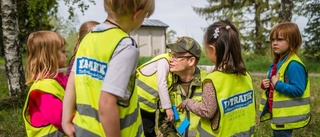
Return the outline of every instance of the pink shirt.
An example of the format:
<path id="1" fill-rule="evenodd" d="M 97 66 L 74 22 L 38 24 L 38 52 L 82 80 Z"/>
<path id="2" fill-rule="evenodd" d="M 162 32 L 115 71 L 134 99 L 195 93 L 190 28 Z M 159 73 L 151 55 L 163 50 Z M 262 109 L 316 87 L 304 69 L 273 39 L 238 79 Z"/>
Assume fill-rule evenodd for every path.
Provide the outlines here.
<path id="1" fill-rule="evenodd" d="M 62 118 L 62 102 L 63 101 L 51 94 L 46 93 L 39 90 L 34 90 L 30 93 L 29 108 L 31 125 L 35 127 L 39 127 L 44 126 L 51 124 L 58 128 L 62 130 L 61 124 Z M 55 79 L 58 81 L 61 86 L 65 89 L 67 80 L 67 78 L 63 73 L 59 73 Z"/>

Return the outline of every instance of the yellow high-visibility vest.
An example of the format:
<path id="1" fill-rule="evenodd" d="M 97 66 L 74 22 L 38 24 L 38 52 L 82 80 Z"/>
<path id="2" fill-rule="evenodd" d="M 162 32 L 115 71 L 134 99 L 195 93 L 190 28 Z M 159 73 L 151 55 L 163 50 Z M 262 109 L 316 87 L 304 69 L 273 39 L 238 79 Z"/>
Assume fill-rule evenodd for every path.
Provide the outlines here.
<path id="1" fill-rule="evenodd" d="M 168 62 L 169 64 L 169 60 L 170 58 L 169 53 L 165 53 L 167 54 L 162 54 L 157 56 L 153 58 L 149 61 L 145 63 L 138 68 L 137 67 L 136 76 L 137 80 L 136 78 L 137 91 L 139 98 L 139 102 L 140 108 L 144 110 L 152 113 L 156 111 L 156 109 L 160 109 L 158 107 L 159 96 L 158 89 L 157 76 L 157 72 L 151 75 L 144 75 L 141 71 L 141 69 L 149 64 L 157 61 L 161 59 L 166 59 Z M 167 76 L 167 82 L 168 88 L 170 88 L 172 83 L 172 74 L 170 71 Z"/>
<path id="2" fill-rule="evenodd" d="M 48 94 L 51 94 L 58 98 L 62 101 L 63 99 L 65 90 L 64 89 L 55 79 L 40 79 L 42 80 L 35 81 L 30 88 L 27 97 L 27 99 L 24 106 L 23 111 L 23 117 L 26 129 L 27 136 L 32 137 L 44 137 L 42 136 L 51 137 L 61 137 L 65 136 L 64 132 L 60 130 L 51 124 L 44 126 L 40 127 L 36 127 L 32 126 L 30 121 L 29 106 L 28 106 L 30 99 L 29 97 L 32 91 L 37 90 L 39 90 Z"/>
<path id="3" fill-rule="evenodd" d="M 105 136 L 105 134 L 102 125 L 99 120 L 98 107 L 101 90 L 101 87 L 108 68 L 108 64 L 116 47 L 121 40 L 130 37 L 125 32 L 118 28 L 111 28 L 107 30 L 98 32 L 90 32 L 81 42 L 75 59 L 76 63 L 75 77 L 76 97 L 76 113 L 73 120 L 75 128 L 75 132 L 76 136 L 92 137 Z M 140 136 L 144 136 L 143 133 L 142 122 L 138 105 L 138 97 L 134 87 L 135 81 L 135 75 L 132 75 L 128 85 L 128 90 L 131 91 L 130 100 L 127 102 L 118 102 L 118 108 L 120 116 L 121 136 L 125 137 Z"/>
<path id="4" fill-rule="evenodd" d="M 197 133 L 197 137 L 219 137 L 242 136 L 253 136 L 256 116 L 255 105 L 254 93 L 252 84 L 252 80 L 249 74 L 247 72 L 246 76 L 233 74 L 227 74 L 219 71 L 215 71 L 212 73 L 208 74 L 206 80 L 210 80 L 213 84 L 215 89 L 218 106 L 220 112 L 220 116 L 219 123 L 217 129 L 213 129 L 212 124 L 210 119 L 201 118 L 199 124 Z"/>
<path id="5" fill-rule="evenodd" d="M 266 92 L 263 93 L 261 102 L 259 106 L 260 116 L 260 120 L 263 121 L 271 119 L 271 125 L 272 129 L 277 130 L 285 130 L 299 128 L 306 126 L 310 121 L 311 117 L 310 106 L 310 81 L 308 77 L 307 81 L 307 85 L 303 95 L 300 97 L 293 97 L 288 95 L 282 94 L 274 89 L 273 95 L 273 99 L 272 114 L 267 111 L 263 115 L 262 112 L 265 108 L 266 110 L 267 97 Z M 280 73 L 279 80 L 280 81 L 284 82 L 285 73 L 286 69 L 291 61 L 295 61 L 306 67 L 296 54 L 293 54 L 283 63 L 281 67 L 277 73 Z"/>

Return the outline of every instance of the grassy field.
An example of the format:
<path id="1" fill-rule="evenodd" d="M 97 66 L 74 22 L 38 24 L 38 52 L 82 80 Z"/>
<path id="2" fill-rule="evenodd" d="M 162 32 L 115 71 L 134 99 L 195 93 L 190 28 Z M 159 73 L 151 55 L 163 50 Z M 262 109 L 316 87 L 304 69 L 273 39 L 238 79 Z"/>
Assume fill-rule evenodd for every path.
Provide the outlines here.
<path id="1" fill-rule="evenodd" d="M 11 98 L 8 98 L 8 89 L 6 81 L 6 75 L 4 70 L 0 68 L 0 80 L 1 78 L 0 87 L 0 137 L 26 137 L 24 125 L 22 117 L 22 108 L 25 100 L 15 100 L 10 102 Z M 320 137 L 320 116 L 316 115 L 320 112 L 320 78 L 318 77 L 311 77 L 311 100 L 312 102 L 311 107 L 312 119 L 309 125 L 304 128 L 295 130 L 294 129 L 293 136 L 298 137 Z M 256 72 L 265 72 L 266 68 L 268 68 L 271 62 L 267 61 L 271 59 L 265 59 L 265 61 L 259 60 L 264 58 L 262 57 L 258 58 L 252 57 L 244 57 L 247 66 L 249 71 Z M 260 137 L 272 137 L 272 132 L 269 122 L 259 123 L 258 121 L 255 132 L 255 136 Z M 253 83 L 256 96 L 256 102 L 259 103 L 261 94 L 263 92 L 259 87 L 260 82 L 265 77 L 261 76 L 253 76 Z M 320 66 L 319 63 L 313 63 L 309 62 L 305 64 L 309 70 L 312 69 L 311 73 L 320 73 L 318 66 Z M 141 64 L 151 58 L 141 58 L 139 64 Z M 206 65 L 211 64 L 206 60 L 201 60 L 200 63 Z M 7 105 L 9 101 L 12 105 Z M 308 68 L 308 65 L 312 66 Z"/>

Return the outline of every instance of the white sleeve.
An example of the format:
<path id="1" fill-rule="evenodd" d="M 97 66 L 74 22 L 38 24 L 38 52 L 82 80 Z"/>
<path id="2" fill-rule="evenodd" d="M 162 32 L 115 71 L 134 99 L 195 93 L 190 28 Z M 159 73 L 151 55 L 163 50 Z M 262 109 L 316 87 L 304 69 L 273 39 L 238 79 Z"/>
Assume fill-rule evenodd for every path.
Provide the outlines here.
<path id="1" fill-rule="evenodd" d="M 115 50 L 111 59 L 108 65 L 108 69 L 103 82 L 101 89 L 102 91 L 110 93 L 119 97 L 125 100 L 129 99 L 130 95 L 128 89 L 127 89 L 129 81 L 131 75 L 135 74 L 135 70 L 138 62 L 139 56 L 139 50 L 136 46 L 136 44 L 133 39 L 129 38 L 124 38 L 119 44 Z"/>
<path id="2" fill-rule="evenodd" d="M 157 65 L 158 63 L 157 70 L 157 76 L 158 90 L 161 103 L 162 108 L 165 109 L 171 108 L 171 104 L 168 91 L 167 79 L 169 71 L 169 64 L 167 60 L 165 59 L 159 59 Z"/>

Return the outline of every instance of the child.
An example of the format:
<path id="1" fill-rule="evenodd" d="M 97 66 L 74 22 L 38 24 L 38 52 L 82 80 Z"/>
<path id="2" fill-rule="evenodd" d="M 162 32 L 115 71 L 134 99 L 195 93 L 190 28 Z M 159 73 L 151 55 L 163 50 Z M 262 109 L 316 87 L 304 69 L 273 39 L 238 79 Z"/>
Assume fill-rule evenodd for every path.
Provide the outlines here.
<path id="1" fill-rule="evenodd" d="M 137 82 L 137 91 L 139 98 L 139 102 L 143 124 L 144 132 L 146 137 L 152 137 L 156 136 L 155 129 L 154 131 L 155 125 L 155 113 L 157 109 L 160 109 L 160 105 L 159 100 L 161 103 L 161 108 L 165 110 L 167 116 L 167 120 L 169 121 L 173 120 L 173 110 L 171 109 L 171 105 L 169 97 L 168 88 L 171 87 L 172 79 L 172 75 L 169 71 L 169 61 L 170 57 L 169 53 L 165 53 L 157 56 L 153 58 L 139 67 L 136 74 L 137 79 L 136 84 Z"/>
<path id="2" fill-rule="evenodd" d="M 207 75 L 203 82 L 202 102 L 200 102 L 190 99 L 184 100 L 178 107 L 179 111 L 181 111 L 185 108 L 188 110 L 201 117 L 197 130 L 197 136 L 209 137 L 212 136 L 253 136 L 255 123 L 255 105 L 253 88 L 252 84 L 252 80 L 246 68 L 241 55 L 241 50 L 239 36 L 237 29 L 229 21 L 219 21 L 209 26 L 206 31 L 204 37 L 205 50 L 209 59 L 215 66 L 214 71 Z"/>
<path id="3" fill-rule="evenodd" d="M 299 128 L 306 126 L 310 121 L 310 82 L 308 79 L 308 74 L 303 63 L 296 54 L 302 44 L 302 40 L 298 26 L 294 23 L 288 22 L 278 23 L 271 31 L 270 36 L 271 45 L 270 46 L 274 62 L 269 69 L 267 78 L 262 80 L 261 88 L 267 91 L 263 92 L 262 99 L 260 106 L 260 120 L 263 121 L 271 119 L 271 126 L 273 130 L 273 137 L 292 137 L 292 129 Z"/>
<path id="4" fill-rule="evenodd" d="M 138 101 L 138 97 L 134 87 L 135 85 L 135 71 L 139 55 L 139 50 L 134 40 L 129 37 L 128 33 L 140 27 L 145 18 L 152 16 L 154 9 L 154 0 L 104 0 L 104 8 L 108 15 L 107 21 L 95 27 L 81 42 L 75 58 L 75 63 L 69 78 L 66 93 L 63 104 L 63 120 L 62 125 L 65 132 L 68 136 L 74 136 L 74 133 L 77 137 L 86 136 L 84 137 L 93 136 L 123 137 L 144 136 Z M 75 107 L 75 117 L 73 118 Z"/>
<path id="5" fill-rule="evenodd" d="M 97 22 L 98 21 L 88 21 L 86 22 L 85 22 L 80 26 L 78 34 L 77 40 L 74 46 L 73 56 L 71 57 L 70 61 L 69 66 L 66 72 L 66 76 L 69 76 L 73 65 L 74 63 L 75 56 L 81 41 L 85 36 L 85 35 L 91 31 L 93 27 L 101 23 Z"/>
<path id="6" fill-rule="evenodd" d="M 59 68 L 64 68 L 67 58 L 65 49 L 66 45 L 65 39 L 56 32 L 48 31 L 37 31 L 39 32 L 34 32 L 29 35 L 27 43 L 27 48 L 26 75 L 26 84 L 30 87 L 28 95 L 24 106 L 23 113 L 23 117 L 25 124 L 28 137 L 29 136 L 50 136 L 52 135 L 61 137 L 65 135 L 63 131 L 61 126 L 62 104 L 62 100 L 64 95 L 67 77 L 64 76 L 63 73 L 58 72 Z"/>

